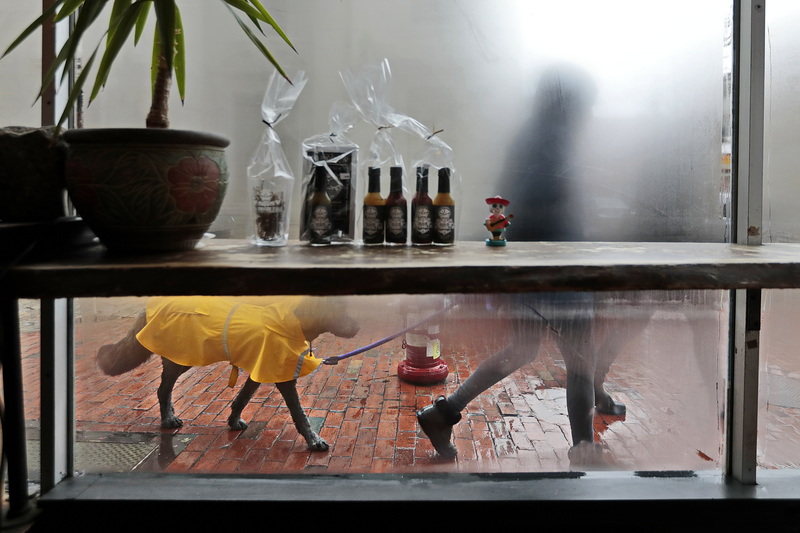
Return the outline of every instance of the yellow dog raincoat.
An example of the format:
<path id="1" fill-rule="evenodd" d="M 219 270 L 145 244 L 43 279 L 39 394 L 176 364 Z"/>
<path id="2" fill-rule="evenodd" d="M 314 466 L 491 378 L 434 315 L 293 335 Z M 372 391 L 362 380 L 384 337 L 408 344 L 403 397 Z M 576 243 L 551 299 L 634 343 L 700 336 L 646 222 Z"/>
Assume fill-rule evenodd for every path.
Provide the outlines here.
<path id="1" fill-rule="evenodd" d="M 151 352 L 184 366 L 203 366 L 227 360 L 235 367 L 246 370 L 253 381 L 261 383 L 276 383 L 288 381 L 312 373 L 323 361 L 314 357 L 294 311 L 302 297 L 291 297 L 271 300 L 268 305 L 256 305 L 223 297 L 191 296 L 187 297 L 158 297 L 149 299 L 146 306 L 147 324 L 137 335 L 137 340 Z"/>

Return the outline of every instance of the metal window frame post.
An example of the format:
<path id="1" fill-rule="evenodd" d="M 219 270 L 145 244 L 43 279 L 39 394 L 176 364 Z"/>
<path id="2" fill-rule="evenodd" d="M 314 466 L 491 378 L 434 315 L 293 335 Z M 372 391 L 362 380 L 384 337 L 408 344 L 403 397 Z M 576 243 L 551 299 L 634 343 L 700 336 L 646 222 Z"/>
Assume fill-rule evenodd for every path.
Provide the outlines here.
<path id="1" fill-rule="evenodd" d="M 54 488 L 58 483 L 74 473 L 74 442 L 75 420 L 74 395 L 74 354 L 73 299 L 43 299 L 40 303 L 41 325 L 41 379 L 40 383 L 41 417 L 41 455 L 41 490 L 43 494 Z"/>
<path id="2" fill-rule="evenodd" d="M 762 245 L 762 237 L 765 67 L 765 22 L 766 0 L 734 0 L 734 102 L 733 119 L 734 211 L 734 242 L 754 246 Z M 731 365 L 726 473 L 728 477 L 744 484 L 756 484 L 759 359 L 761 313 L 761 290 L 736 290 L 731 294 Z"/>
<path id="3" fill-rule="evenodd" d="M 71 476 L 74 471 L 74 433 L 75 429 L 74 386 L 74 350 L 73 299 L 42 299 L 40 303 L 41 365 L 41 436 L 40 470 L 41 474 L 41 493 L 46 493 L 66 477 Z M 55 59 L 57 50 L 68 37 L 72 20 L 67 24 L 56 24 L 51 21 L 43 26 L 42 37 L 42 80 Z M 55 85 L 51 83 L 43 92 L 41 100 L 41 126 L 54 125 L 66 102 L 64 94 L 56 90 Z M 43 13 L 53 4 L 54 0 L 42 0 Z M 73 83 L 74 72 L 69 71 L 69 86 Z"/>

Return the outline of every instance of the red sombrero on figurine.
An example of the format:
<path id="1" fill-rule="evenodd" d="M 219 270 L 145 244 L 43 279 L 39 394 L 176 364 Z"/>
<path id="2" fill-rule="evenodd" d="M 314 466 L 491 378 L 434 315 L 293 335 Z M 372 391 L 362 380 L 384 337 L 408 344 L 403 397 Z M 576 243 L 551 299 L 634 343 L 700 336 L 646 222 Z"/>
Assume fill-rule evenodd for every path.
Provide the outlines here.
<path id="1" fill-rule="evenodd" d="M 496 204 L 500 204 L 504 206 L 508 206 L 510 202 L 509 200 L 505 199 L 500 196 L 493 196 L 495 197 L 486 198 L 485 201 L 488 205 Z"/>

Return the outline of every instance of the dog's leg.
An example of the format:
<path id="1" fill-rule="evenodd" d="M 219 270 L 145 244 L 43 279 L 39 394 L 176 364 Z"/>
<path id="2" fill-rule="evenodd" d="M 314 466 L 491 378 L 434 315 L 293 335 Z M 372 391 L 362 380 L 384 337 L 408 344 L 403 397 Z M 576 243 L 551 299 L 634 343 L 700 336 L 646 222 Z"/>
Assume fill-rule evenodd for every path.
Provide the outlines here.
<path id="1" fill-rule="evenodd" d="M 296 380 L 293 380 L 275 384 L 282 395 L 288 407 L 297 431 L 305 438 L 309 448 L 313 451 L 325 451 L 329 449 L 328 443 L 312 430 L 310 423 L 300 403 L 299 396 L 296 389 Z"/>
<path id="2" fill-rule="evenodd" d="M 182 427 L 182 422 L 174 413 L 174 409 L 172 401 L 172 392 L 177 379 L 191 367 L 179 365 L 167 359 L 162 357 L 162 371 L 161 382 L 157 394 L 159 402 L 161 414 L 161 427 L 169 429 Z"/>
<path id="3" fill-rule="evenodd" d="M 249 376 L 244 385 L 233 401 L 231 408 L 231 415 L 229 416 L 228 423 L 231 429 L 236 430 L 243 430 L 248 427 L 247 423 L 241 419 L 241 414 L 243 410 L 249 402 L 256 391 L 259 387 L 260 383 L 253 381 Z"/>

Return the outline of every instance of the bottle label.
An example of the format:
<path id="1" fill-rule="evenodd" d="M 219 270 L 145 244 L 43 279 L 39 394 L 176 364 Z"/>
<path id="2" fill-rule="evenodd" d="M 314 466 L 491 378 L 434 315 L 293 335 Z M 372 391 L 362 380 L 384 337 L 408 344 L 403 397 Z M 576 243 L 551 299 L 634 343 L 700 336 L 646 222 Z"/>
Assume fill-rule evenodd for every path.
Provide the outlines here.
<path id="1" fill-rule="evenodd" d="M 365 243 L 370 244 L 382 243 L 384 240 L 384 231 L 383 206 L 369 205 L 364 205 L 363 210 L 363 239 Z"/>
<path id="2" fill-rule="evenodd" d="M 412 243 L 430 243 L 432 240 L 433 216 L 432 211 L 432 206 L 428 205 L 414 205 L 412 211 Z"/>
<path id="3" fill-rule="evenodd" d="M 324 204 L 317 204 L 312 206 L 309 216 L 308 226 L 310 233 L 312 243 L 321 242 L 329 240 L 333 226 L 331 212 L 331 206 Z"/>
<path id="4" fill-rule="evenodd" d="M 255 188 L 255 209 L 256 213 L 255 222 L 255 234 L 258 239 L 265 241 L 276 241 L 284 238 L 285 216 L 284 196 L 282 191 L 272 191 L 260 188 Z"/>
<path id="5" fill-rule="evenodd" d="M 306 194 L 305 198 L 310 198 L 313 192 L 313 162 L 325 161 L 328 168 L 332 174 L 326 178 L 326 191 L 331 201 L 332 223 L 331 235 L 339 239 L 355 239 L 355 216 L 357 208 L 355 192 L 356 185 L 357 149 L 348 147 L 330 148 L 315 144 L 305 151 L 304 163 L 305 167 L 304 171 L 308 184 L 305 189 Z M 305 212 L 308 206 L 304 204 L 301 216 L 305 219 L 309 217 Z M 301 234 L 309 230 L 305 227 L 301 227 Z"/>
<path id="6" fill-rule="evenodd" d="M 391 206 L 388 211 L 387 215 L 386 230 L 387 240 L 394 243 L 405 243 L 407 238 L 407 212 L 406 208 L 399 206 Z"/>
<path id="7" fill-rule="evenodd" d="M 433 221 L 433 240 L 435 243 L 450 244 L 454 243 L 455 227 L 455 205 L 440 205 L 434 206 Z"/>

